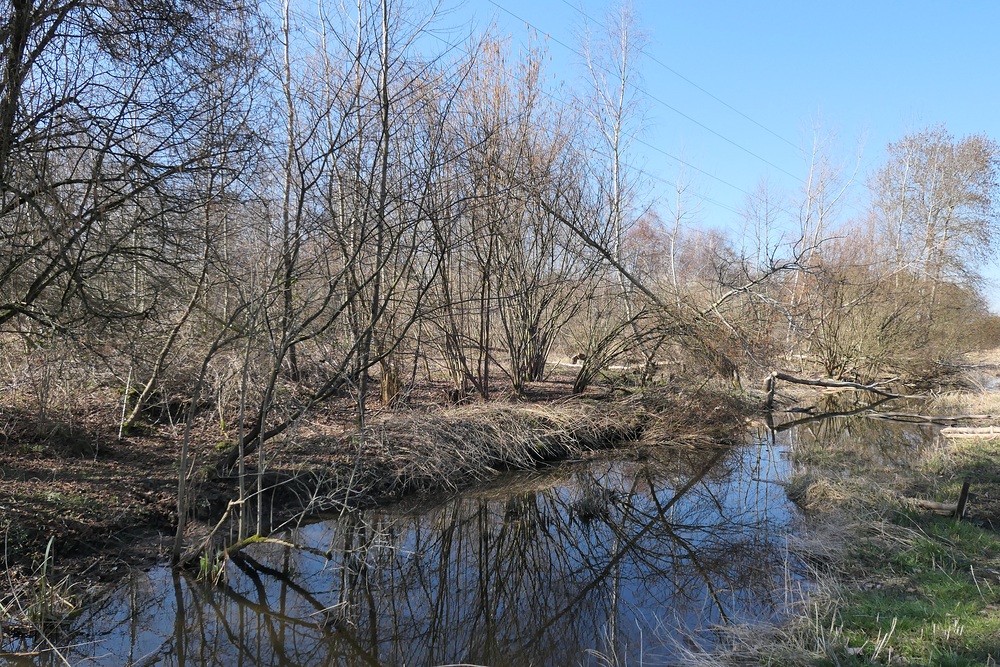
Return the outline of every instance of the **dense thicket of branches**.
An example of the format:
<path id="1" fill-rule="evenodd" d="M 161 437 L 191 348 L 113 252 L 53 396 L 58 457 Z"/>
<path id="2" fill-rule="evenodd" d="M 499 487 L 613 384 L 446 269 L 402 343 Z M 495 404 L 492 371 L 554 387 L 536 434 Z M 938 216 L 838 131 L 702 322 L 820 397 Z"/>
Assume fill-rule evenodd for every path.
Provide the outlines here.
<path id="1" fill-rule="evenodd" d="M 178 401 L 216 417 L 233 442 L 219 466 L 225 470 L 338 395 L 354 398 L 359 426 L 366 425 L 370 403 L 400 405 L 418 380 L 446 380 L 452 399 L 524 390 L 543 377 L 554 353 L 583 356 L 575 389 L 582 390 L 609 365 L 635 366 L 639 382 L 695 365 L 739 382 L 739 371 L 770 370 L 779 358 L 819 363 L 832 376 L 872 377 L 909 371 L 963 349 L 956 323 L 984 322 L 983 337 L 995 331 L 977 290 L 976 263 L 994 255 L 998 146 L 983 136 L 956 139 L 937 127 L 890 145 L 887 163 L 870 177 L 870 216 L 843 222 L 841 204 L 855 179 L 817 148 L 800 202 L 774 202 L 764 187 L 747 201 L 744 237 L 729 236 L 688 215 L 682 186 L 666 223 L 644 197 L 627 159 L 642 105 L 636 104 L 634 16 L 626 10 L 609 19 L 608 43 L 587 44 L 587 91 L 568 105 L 548 82 L 541 48 L 518 52 L 492 33 L 443 47 L 425 27 L 433 20 L 391 0 L 361 0 L 330 15 L 290 2 L 261 11 L 238 0 L 0 0 L 0 237 L 0 335 L 14 376 L 42 349 L 73 356 L 126 395 L 122 428 L 134 426 L 152 403 Z"/>

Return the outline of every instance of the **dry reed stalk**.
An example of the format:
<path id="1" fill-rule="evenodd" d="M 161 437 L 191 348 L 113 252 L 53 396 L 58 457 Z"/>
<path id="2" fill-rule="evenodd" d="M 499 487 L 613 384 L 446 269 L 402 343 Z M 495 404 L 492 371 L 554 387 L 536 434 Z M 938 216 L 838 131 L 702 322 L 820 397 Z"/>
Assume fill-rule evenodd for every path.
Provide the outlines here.
<path id="1" fill-rule="evenodd" d="M 428 414 L 396 416 L 363 434 L 362 451 L 377 453 L 393 479 L 391 486 L 397 489 L 436 488 L 452 489 L 469 482 L 487 479 L 500 470 L 529 468 L 544 460 L 577 456 L 587 451 L 615 445 L 636 435 L 638 416 L 636 411 L 588 403 L 576 403 L 526 407 L 505 405 L 469 406 Z"/>

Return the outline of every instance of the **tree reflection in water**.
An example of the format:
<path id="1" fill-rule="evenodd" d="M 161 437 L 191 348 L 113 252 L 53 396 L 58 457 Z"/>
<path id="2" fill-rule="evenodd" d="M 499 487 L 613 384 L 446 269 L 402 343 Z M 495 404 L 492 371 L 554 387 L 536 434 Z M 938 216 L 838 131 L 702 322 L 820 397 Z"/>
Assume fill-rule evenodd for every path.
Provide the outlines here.
<path id="1" fill-rule="evenodd" d="M 779 433 L 786 444 L 792 462 L 797 472 L 807 474 L 814 469 L 821 475 L 833 470 L 841 472 L 869 472 L 872 465 L 882 465 L 887 469 L 904 469 L 920 459 L 916 455 L 919 451 L 936 445 L 941 439 L 939 426 L 935 424 L 888 420 L 881 417 L 875 408 L 884 407 L 895 412 L 919 412 L 924 408 L 920 401 L 901 402 L 881 399 L 874 402 L 862 400 L 855 391 L 825 396 L 817 405 L 815 414 L 786 421 L 778 425 L 772 424 L 775 433 Z"/>
<path id="2" fill-rule="evenodd" d="M 183 665 L 422 665 L 465 663 L 484 665 L 594 665 L 608 655 L 637 664 L 668 664 L 679 642 L 711 642 L 713 625 L 776 617 L 785 601 L 787 566 L 783 540 L 792 517 L 781 487 L 761 480 L 781 476 L 784 464 L 766 440 L 749 446 L 694 451 L 660 448 L 643 453 L 641 460 L 599 460 L 561 465 L 548 472 L 514 475 L 486 489 L 431 503 L 364 512 L 303 527 L 286 537 L 290 545 L 259 544 L 229 564 L 224 584 L 213 588 L 163 571 L 133 581 L 126 591 L 85 614 L 77 623 L 73 642 L 90 642 L 70 651 L 75 656 L 97 656 L 90 664 Z"/>

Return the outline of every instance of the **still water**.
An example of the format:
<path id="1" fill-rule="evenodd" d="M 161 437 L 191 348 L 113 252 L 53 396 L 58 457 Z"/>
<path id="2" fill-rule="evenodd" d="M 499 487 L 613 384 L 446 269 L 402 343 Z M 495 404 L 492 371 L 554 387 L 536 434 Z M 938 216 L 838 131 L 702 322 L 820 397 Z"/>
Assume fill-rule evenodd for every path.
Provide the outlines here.
<path id="1" fill-rule="evenodd" d="M 543 471 L 507 475 L 490 486 L 454 496 L 429 499 L 314 522 L 280 537 L 282 543 L 258 544 L 227 564 L 220 584 L 212 587 L 164 568 L 137 574 L 78 617 L 60 643 L 64 661 L 52 651 L 7 664 L 288 666 L 323 665 L 665 665 L 682 663 L 684 652 L 714 645 L 718 625 L 777 620 L 805 585 L 785 544 L 799 517 L 777 481 L 787 478 L 792 467 L 819 463 L 795 460 L 797 446 L 811 439 L 830 439 L 834 447 L 875 447 L 879 456 L 904 457 L 933 437 L 933 430 L 867 419 L 805 420 L 794 428 L 763 432 L 743 445 L 696 451 L 665 447 L 563 463 Z"/>

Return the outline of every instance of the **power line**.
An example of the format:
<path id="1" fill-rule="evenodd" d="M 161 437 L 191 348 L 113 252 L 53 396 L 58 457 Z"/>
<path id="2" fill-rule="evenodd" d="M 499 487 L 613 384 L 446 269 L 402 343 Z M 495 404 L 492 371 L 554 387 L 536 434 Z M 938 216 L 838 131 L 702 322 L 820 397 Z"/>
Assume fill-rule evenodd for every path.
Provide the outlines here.
<path id="1" fill-rule="evenodd" d="M 756 159 L 801 183 L 806 183 L 801 177 L 795 175 L 735 141 L 673 106 L 641 87 L 636 86 L 636 90 L 648 98 L 705 130 Z M 494 0 L 487 0 L 490 4 L 531 28 L 547 35 L 550 40 L 566 49 L 580 58 L 584 58 L 584 54 L 580 53 L 577 49 L 545 32 L 530 22 L 509 10 Z M 606 73 L 612 73 L 605 70 Z"/>
<path id="2" fill-rule="evenodd" d="M 625 137 L 642 145 L 651 150 L 738 192 L 748 197 L 754 198 L 758 196 L 732 183 L 685 160 L 633 134 L 626 132 Z M 742 215 L 739 211 L 710 197 L 698 194 L 692 194 L 691 196 L 730 212 L 736 215 Z M 642 175 L 665 184 L 676 189 L 677 184 L 646 170 L 626 165 Z M 568 102 L 557 97 L 549 91 L 544 89 L 539 89 L 539 93 L 554 103 L 564 107 L 571 106 Z M 454 44 L 436 33 L 426 32 L 452 49 L 460 49 L 468 55 L 472 55 L 462 46 Z M 608 154 L 596 151 L 601 157 L 610 158 Z M 791 215 L 787 210 L 779 209 L 785 213 Z"/>
<path id="3" fill-rule="evenodd" d="M 625 166 L 644 177 L 657 181 L 676 190 L 679 184 L 664 177 L 645 170 L 625 162 Z M 740 211 L 709 197 L 691 192 L 689 196 L 727 211 L 736 215 L 743 215 Z"/>
<path id="4" fill-rule="evenodd" d="M 644 49 L 640 49 L 640 53 L 653 62 L 728 109 L 791 147 L 801 153 L 803 148 L 777 132 L 766 126 L 714 94 L 680 72 L 665 63 Z M 563 3 L 576 11 L 589 21 L 606 28 L 604 24 L 594 19 L 580 7 L 574 5 L 567 0 L 562 0 Z"/>
<path id="5" fill-rule="evenodd" d="M 634 134 L 624 132 L 625 138 L 632 140 L 666 157 L 746 196 L 753 197 L 754 195 L 740 187 L 685 160 L 672 154 L 664 149 L 654 145 Z M 424 32 L 442 42 L 445 46 L 463 51 L 467 55 L 472 56 L 463 46 L 452 43 L 437 33 L 431 32 Z M 563 107 L 572 106 L 567 102 L 557 97 L 549 91 L 544 89 L 539 89 L 539 93 L 554 103 Z M 700 199 L 718 206 L 728 211 L 739 214 L 739 212 L 725 205 L 706 197 L 695 195 Z M 673 183 L 642 170 L 638 170 L 644 174 L 674 187 Z M 604 157 L 611 156 L 599 153 Z"/>
<path id="6" fill-rule="evenodd" d="M 639 51 L 650 60 L 673 74 L 717 102 L 735 113 L 791 147 L 801 154 L 802 148 L 793 142 L 754 119 L 697 84 L 643 49 Z"/>
<path id="7" fill-rule="evenodd" d="M 758 198 L 756 194 L 750 192 L 639 137 L 635 134 L 624 132 L 623 136 L 644 146 L 650 150 L 670 159 L 749 198 Z M 426 26 L 418 25 L 404 18 L 402 21 L 417 29 L 420 33 L 433 37 L 451 50 L 458 50 L 471 57 L 473 55 L 464 45 L 451 42 L 436 31 L 427 30 Z M 704 195 L 694 194 L 690 196 L 737 215 L 741 215 L 740 211 Z M 675 188 L 677 184 L 650 172 L 625 163 L 625 165 L 644 176 Z M 539 93 L 554 103 L 565 108 L 573 105 L 565 100 L 559 98 L 549 91 L 542 88 Z M 292 10 L 291 14 L 297 18 L 311 24 L 315 27 L 320 26 L 318 19 Z M 777 206 L 776 209 L 788 215 L 793 215 L 786 209 Z M 610 158 L 610 155 L 596 151 L 601 157 Z M 572 51 L 572 48 L 553 38 L 551 38 Z M 524 22 L 528 25 L 537 30 L 532 24 Z M 493 0 L 488 1 L 499 7 Z M 514 14 L 506 12 L 516 18 Z"/>
<path id="8" fill-rule="evenodd" d="M 643 139 L 632 133 L 624 132 L 624 137 L 640 144 L 651 150 L 668 158 L 749 198 L 758 198 L 756 194 L 750 192 L 659 147 Z M 473 55 L 463 46 L 449 41 L 437 33 L 420 29 L 426 34 L 431 36 L 440 41 L 451 50 L 456 48 L 469 56 Z M 694 194 L 694 197 L 737 215 L 742 215 L 739 211 L 718 201 L 702 195 Z M 554 103 L 563 107 L 572 106 L 568 102 L 557 97 L 545 88 L 539 89 L 539 93 Z M 636 169 L 638 173 L 666 184 L 673 188 L 677 185 L 662 177 L 626 164 L 630 168 Z M 775 207 L 789 216 L 793 215 L 786 209 Z M 598 151 L 599 155 L 606 158 L 611 157 Z M 411 27 L 418 27 L 411 23 Z M 530 23 L 524 22 L 533 28 Z"/>

